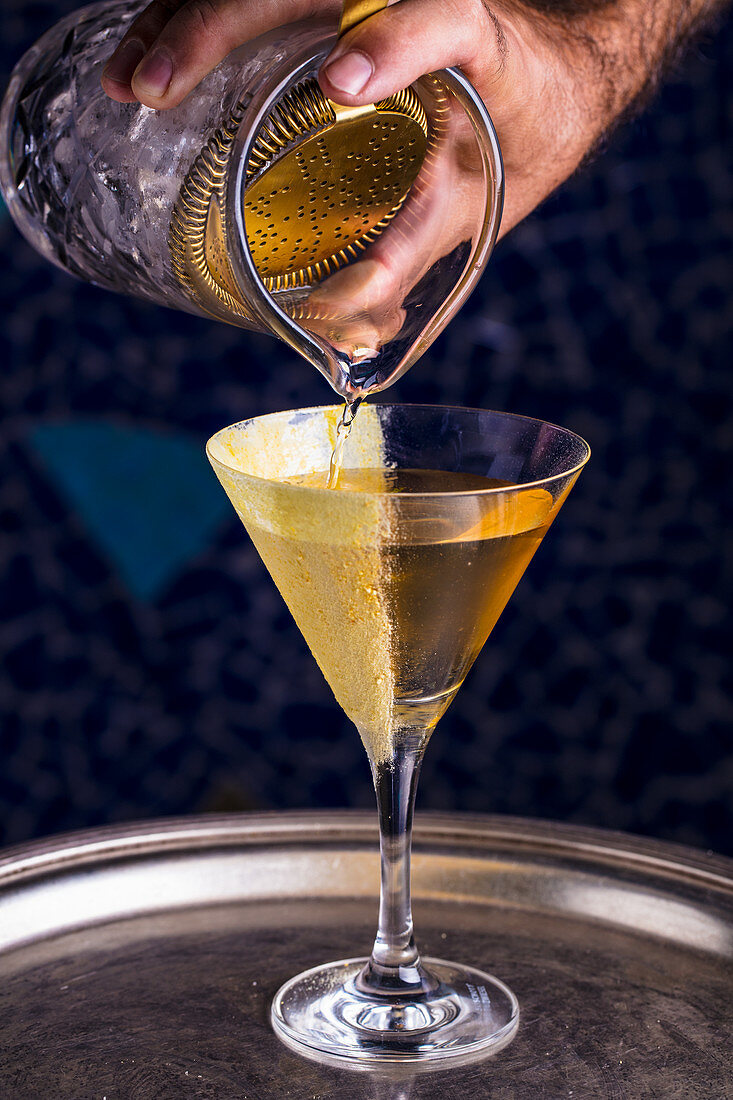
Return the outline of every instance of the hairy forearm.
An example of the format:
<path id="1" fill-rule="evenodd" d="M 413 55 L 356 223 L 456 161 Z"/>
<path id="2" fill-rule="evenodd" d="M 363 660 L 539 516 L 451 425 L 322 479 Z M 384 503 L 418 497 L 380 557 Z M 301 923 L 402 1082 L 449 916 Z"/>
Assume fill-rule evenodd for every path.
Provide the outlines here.
<path id="1" fill-rule="evenodd" d="M 697 36 L 713 24 L 731 0 L 517 0 L 517 6 L 539 17 L 537 25 L 556 50 L 564 39 L 564 49 L 571 64 L 578 66 L 578 74 L 586 89 L 586 97 L 601 131 L 620 118 L 624 118 L 647 102 L 671 67 L 677 62 Z"/>
<path id="2" fill-rule="evenodd" d="M 612 128 L 645 103 L 672 62 L 679 57 L 692 38 L 728 5 L 722 0 L 481 0 L 495 28 L 498 52 L 504 58 L 502 69 L 507 106 L 501 138 L 507 172 L 507 201 L 505 207 L 505 229 L 515 224 L 594 153 Z"/>

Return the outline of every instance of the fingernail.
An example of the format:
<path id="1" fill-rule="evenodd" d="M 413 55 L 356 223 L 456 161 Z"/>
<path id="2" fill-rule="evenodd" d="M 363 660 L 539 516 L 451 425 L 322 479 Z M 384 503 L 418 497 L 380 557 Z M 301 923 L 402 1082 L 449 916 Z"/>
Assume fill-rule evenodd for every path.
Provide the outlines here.
<path id="1" fill-rule="evenodd" d="M 130 84 L 133 74 L 140 63 L 145 54 L 143 43 L 136 39 L 130 39 L 119 48 L 112 56 L 103 70 L 104 77 L 126 85 Z"/>
<path id="2" fill-rule="evenodd" d="M 364 54 L 358 51 L 350 51 L 330 62 L 324 68 L 324 72 L 327 76 L 329 81 L 334 88 L 350 95 L 357 95 L 362 91 L 373 74 L 373 66 L 371 60 Z"/>
<path id="3" fill-rule="evenodd" d="M 173 73 L 173 64 L 169 55 L 161 50 L 155 50 L 146 56 L 135 72 L 134 77 L 136 89 L 142 91 L 151 97 L 158 98 L 163 96 L 169 87 Z"/>

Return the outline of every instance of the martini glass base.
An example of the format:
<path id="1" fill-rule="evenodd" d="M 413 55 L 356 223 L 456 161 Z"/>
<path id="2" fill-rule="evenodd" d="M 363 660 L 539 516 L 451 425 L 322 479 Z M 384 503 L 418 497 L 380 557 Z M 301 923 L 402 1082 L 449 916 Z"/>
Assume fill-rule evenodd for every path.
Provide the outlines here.
<path id="1" fill-rule="evenodd" d="M 437 1068 L 438 1062 L 467 1063 L 499 1050 L 513 1039 L 519 1023 L 519 1008 L 514 994 L 501 982 L 481 971 L 428 957 L 422 965 L 438 985 L 433 993 L 402 997 L 366 993 L 357 988 L 356 980 L 368 961 L 365 957 L 331 963 L 306 971 L 287 982 L 276 994 L 270 1015 L 276 1034 L 292 1049 L 315 1060 L 360 1068 L 399 1063 L 422 1068 Z"/>

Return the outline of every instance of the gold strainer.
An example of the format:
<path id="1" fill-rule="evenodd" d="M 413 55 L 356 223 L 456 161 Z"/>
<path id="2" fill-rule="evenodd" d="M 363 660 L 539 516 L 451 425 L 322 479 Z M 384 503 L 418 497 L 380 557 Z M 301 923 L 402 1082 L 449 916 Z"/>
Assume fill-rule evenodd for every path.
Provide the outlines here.
<path id="1" fill-rule="evenodd" d="M 428 132 L 427 116 L 417 95 L 409 88 L 377 103 L 355 108 L 338 105 L 325 98 L 315 79 L 306 79 L 287 92 L 272 110 L 253 143 L 247 170 L 244 198 L 248 243 L 256 269 L 269 292 L 310 286 L 352 261 L 381 233 L 401 207 L 425 158 Z M 221 317 L 222 309 L 246 321 L 252 316 L 237 287 L 227 257 L 224 192 L 229 157 L 245 110 L 240 103 L 226 124 L 217 131 L 197 157 L 182 186 L 171 219 L 169 241 L 173 270 L 188 292 L 205 309 Z M 345 0 L 339 34 L 387 5 L 385 0 Z"/>

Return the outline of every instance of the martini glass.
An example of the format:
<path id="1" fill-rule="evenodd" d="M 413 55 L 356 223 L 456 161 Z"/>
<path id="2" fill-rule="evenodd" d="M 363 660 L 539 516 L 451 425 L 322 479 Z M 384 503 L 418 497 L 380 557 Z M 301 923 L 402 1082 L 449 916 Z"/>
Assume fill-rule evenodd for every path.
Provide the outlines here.
<path id="1" fill-rule="evenodd" d="M 520 1013 L 515 996 L 501 981 L 467 965 L 418 956 L 410 903 L 410 851 L 413 808 L 420 763 L 432 731 L 451 701 L 590 454 L 586 443 L 568 430 L 522 416 L 460 408 L 371 404 L 362 407 L 344 447 L 342 473 L 335 489 L 325 488 L 341 410 L 337 406 L 276 413 L 226 427 L 209 441 L 208 454 L 216 472 L 341 706 L 357 727 L 369 757 L 378 803 L 381 859 L 381 892 L 377 935 L 371 956 L 322 964 L 288 981 L 277 993 L 270 1014 L 276 1032 L 290 1047 L 320 1060 L 363 1067 L 407 1061 L 417 1068 L 470 1061 L 507 1044 L 516 1032 Z"/>

